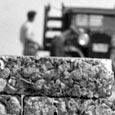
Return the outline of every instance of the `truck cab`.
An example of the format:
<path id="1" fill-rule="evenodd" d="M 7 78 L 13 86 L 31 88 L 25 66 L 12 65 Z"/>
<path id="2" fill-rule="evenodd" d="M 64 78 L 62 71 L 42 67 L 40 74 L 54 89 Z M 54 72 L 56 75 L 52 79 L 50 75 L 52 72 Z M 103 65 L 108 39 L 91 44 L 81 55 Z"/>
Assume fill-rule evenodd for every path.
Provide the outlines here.
<path id="1" fill-rule="evenodd" d="M 87 48 L 79 44 L 78 50 L 79 48 L 84 55 L 84 57 L 101 58 L 110 58 L 111 48 L 111 39 L 113 42 L 115 38 L 112 36 L 115 36 L 115 10 L 113 9 L 106 9 L 90 8 L 74 7 L 70 7 L 62 5 L 61 12 L 61 17 L 53 16 L 49 16 L 49 14 L 51 10 L 51 6 L 49 5 L 45 7 L 44 20 L 44 33 L 43 37 L 44 41 L 44 49 L 50 52 L 51 52 L 51 44 L 55 37 L 60 35 L 55 34 L 51 37 L 47 36 L 47 32 L 60 33 L 61 36 L 61 34 L 69 29 L 72 23 L 76 25 L 78 27 L 76 28 L 81 28 L 85 30 L 89 36 L 90 40 L 90 43 L 89 43 Z M 47 26 L 49 21 L 52 22 L 56 22 L 56 21 L 61 23 L 61 27 L 56 27 L 54 24 L 54 27 L 49 27 Z M 87 56 L 85 53 L 87 49 Z M 75 54 L 73 57 L 77 57 Z M 71 51 L 70 52 L 71 54 Z"/>

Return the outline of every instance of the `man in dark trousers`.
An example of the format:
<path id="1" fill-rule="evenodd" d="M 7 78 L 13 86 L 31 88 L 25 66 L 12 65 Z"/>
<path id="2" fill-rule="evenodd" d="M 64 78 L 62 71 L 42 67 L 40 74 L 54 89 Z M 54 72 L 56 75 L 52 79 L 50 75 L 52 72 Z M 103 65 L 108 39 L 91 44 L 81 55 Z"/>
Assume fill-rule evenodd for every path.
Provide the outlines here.
<path id="1" fill-rule="evenodd" d="M 33 24 L 36 14 L 36 12 L 34 11 L 29 11 L 27 14 L 27 21 L 22 25 L 20 33 L 20 39 L 22 44 L 24 48 L 23 53 L 23 55 L 28 55 L 35 56 L 39 48 L 39 46 L 35 39 L 34 31 Z"/>

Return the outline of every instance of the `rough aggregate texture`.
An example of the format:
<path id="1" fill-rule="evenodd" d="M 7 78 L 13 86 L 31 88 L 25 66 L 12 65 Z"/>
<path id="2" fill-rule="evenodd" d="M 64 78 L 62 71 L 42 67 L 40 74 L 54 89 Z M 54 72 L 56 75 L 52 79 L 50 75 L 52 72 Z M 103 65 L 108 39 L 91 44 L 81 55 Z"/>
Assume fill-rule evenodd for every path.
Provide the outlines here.
<path id="1" fill-rule="evenodd" d="M 109 70 L 105 67 L 106 63 L 102 63 L 102 61 L 98 59 L 96 60 L 92 59 L 72 58 L 74 59 L 68 58 L 45 58 L 29 57 L 15 57 L 5 56 L 0 58 L 1 65 L 0 74 L 0 93 L 5 92 L 3 93 L 12 94 L 16 94 L 31 95 L 29 94 L 44 96 L 52 96 L 56 97 L 65 96 L 89 98 L 100 98 L 107 97 L 111 95 L 112 87 L 114 79 L 113 72 Z"/>
<path id="2" fill-rule="evenodd" d="M 9 56 L 1 56 L 0 59 L 0 115 L 115 115 L 115 100 L 109 100 L 108 97 L 111 96 L 114 79 L 114 77 L 111 65 L 111 61 L 103 59 L 103 60 L 99 59 L 77 58 L 45 58 L 31 57 Z"/>
<path id="3" fill-rule="evenodd" d="M 5 95 L 0 95 L 0 115 L 21 115 L 21 100 L 19 96 L 15 96 Z"/>
<path id="4" fill-rule="evenodd" d="M 25 97 L 24 102 L 24 115 L 115 115 L 115 101 L 111 101 L 107 99 L 99 99 L 95 100 L 89 99 L 89 100 L 74 98 L 56 98 L 40 97 Z"/>

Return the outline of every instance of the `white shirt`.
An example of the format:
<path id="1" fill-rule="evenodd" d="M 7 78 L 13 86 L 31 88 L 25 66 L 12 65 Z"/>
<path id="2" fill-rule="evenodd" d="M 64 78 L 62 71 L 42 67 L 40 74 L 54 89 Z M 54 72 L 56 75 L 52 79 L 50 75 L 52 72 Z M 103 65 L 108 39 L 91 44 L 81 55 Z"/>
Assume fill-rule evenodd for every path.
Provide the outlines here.
<path id="1" fill-rule="evenodd" d="M 33 24 L 32 22 L 28 22 L 28 21 L 22 25 L 20 32 L 20 39 L 23 45 L 25 43 L 26 39 L 36 42 L 35 39 L 34 33 Z"/>

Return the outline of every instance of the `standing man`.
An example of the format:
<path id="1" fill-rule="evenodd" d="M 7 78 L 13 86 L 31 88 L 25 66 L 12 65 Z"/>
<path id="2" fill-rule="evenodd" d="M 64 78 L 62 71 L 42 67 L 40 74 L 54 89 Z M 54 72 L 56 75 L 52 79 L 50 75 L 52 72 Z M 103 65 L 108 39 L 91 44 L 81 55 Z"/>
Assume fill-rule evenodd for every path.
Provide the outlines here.
<path id="1" fill-rule="evenodd" d="M 35 41 L 35 37 L 34 33 L 33 24 L 36 14 L 36 12 L 34 11 L 29 11 L 27 14 L 27 21 L 22 25 L 20 33 L 20 39 L 22 44 L 24 48 L 23 51 L 23 55 L 28 55 L 35 56 L 39 48 L 39 46 L 37 42 Z"/>

